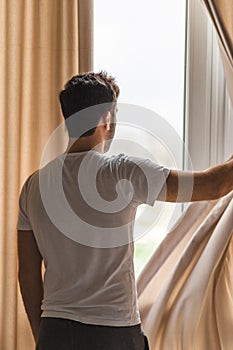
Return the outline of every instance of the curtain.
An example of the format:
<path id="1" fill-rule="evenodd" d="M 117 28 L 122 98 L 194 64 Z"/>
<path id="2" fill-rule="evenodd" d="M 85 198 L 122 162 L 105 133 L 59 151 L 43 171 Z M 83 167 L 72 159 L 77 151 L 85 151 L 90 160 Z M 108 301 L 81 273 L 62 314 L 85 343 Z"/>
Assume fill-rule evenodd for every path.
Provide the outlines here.
<path id="1" fill-rule="evenodd" d="M 232 328 L 233 324 L 233 276 L 232 272 L 233 258 L 233 191 L 226 196 L 217 201 L 193 203 L 188 208 L 183 216 L 154 253 L 137 280 L 138 295 L 143 329 L 148 336 L 151 350 L 204 350 L 208 349 L 215 350 L 232 350 L 233 338 Z M 233 13 L 232 0 L 201 0 L 205 5 L 217 31 L 220 50 L 229 92 L 233 105 Z"/>
<path id="2" fill-rule="evenodd" d="M 226 79 L 229 92 L 232 104 L 233 106 L 233 7 L 232 0 L 201 0 L 205 6 L 207 10 L 215 28 L 217 33 L 220 50 L 222 60 Z"/>
<path id="3" fill-rule="evenodd" d="M 0 236 L 0 348 L 6 350 L 29 350 L 34 348 L 33 341 L 19 291 L 17 280 L 17 264 L 16 231 L 18 204 L 18 198 L 21 187 L 27 176 L 39 167 L 42 151 L 50 135 L 62 120 L 59 104 L 58 95 L 64 84 L 72 75 L 92 69 L 92 0 L 0 0 L 0 86 L 0 107 L 1 111 L 0 146 L 1 153 L 0 166 L 0 223 L 1 227 Z"/>
<path id="4" fill-rule="evenodd" d="M 142 328 L 148 336 L 151 350 L 183 350 L 218 350 L 222 349 L 227 350 L 232 349 L 233 339 L 232 327 L 233 323 L 233 278 L 232 274 L 233 254 L 233 191 L 218 201 L 197 203 L 191 204 L 175 228 L 170 232 L 151 258 L 138 279 L 138 287 L 139 305 L 142 321 Z"/>

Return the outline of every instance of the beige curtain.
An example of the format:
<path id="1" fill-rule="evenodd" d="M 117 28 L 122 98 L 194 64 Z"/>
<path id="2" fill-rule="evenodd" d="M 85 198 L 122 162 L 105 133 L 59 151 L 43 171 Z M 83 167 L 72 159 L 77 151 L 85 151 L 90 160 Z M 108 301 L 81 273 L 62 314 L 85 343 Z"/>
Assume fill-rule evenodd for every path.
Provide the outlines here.
<path id="1" fill-rule="evenodd" d="M 17 221 L 18 197 L 21 186 L 28 175 L 38 168 L 42 151 L 50 134 L 61 121 L 58 94 L 66 80 L 74 74 L 92 69 L 92 0 L 0 0 L 0 110 L 1 121 L 0 136 L 0 148 L 1 152 L 0 167 L 0 223 L 1 227 L 0 234 L 0 350 L 30 350 L 34 348 L 33 342 L 19 292 L 17 281 L 16 226 Z"/>
<path id="2" fill-rule="evenodd" d="M 151 350 L 231 350 L 233 345 L 233 274 L 232 270 L 233 260 L 233 191 L 219 201 L 195 203 L 191 204 L 178 224 L 169 234 L 155 252 L 137 280 L 139 303 L 142 320 L 142 328 L 148 336 Z M 233 105 L 233 7 L 232 0 L 201 0 L 205 5 L 216 29 L 229 92 Z"/>
<path id="3" fill-rule="evenodd" d="M 142 328 L 148 336 L 151 350 L 223 350 L 231 350 L 233 342 L 233 277 L 232 273 L 233 255 L 233 191 L 219 201 L 196 203 L 191 204 L 179 223 L 169 234 L 154 254 L 141 274 L 138 279 L 138 286 L 139 304 L 142 320 Z"/>

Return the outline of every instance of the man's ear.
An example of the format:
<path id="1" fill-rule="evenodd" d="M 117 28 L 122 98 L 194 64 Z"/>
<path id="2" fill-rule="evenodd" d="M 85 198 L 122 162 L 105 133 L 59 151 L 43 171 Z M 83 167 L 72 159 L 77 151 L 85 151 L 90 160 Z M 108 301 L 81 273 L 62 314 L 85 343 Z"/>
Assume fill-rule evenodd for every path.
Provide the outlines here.
<path id="1" fill-rule="evenodd" d="M 111 118 L 111 113 L 108 111 L 103 114 L 101 120 L 102 118 L 102 123 L 103 125 L 106 129 L 108 131 L 110 130 Z"/>

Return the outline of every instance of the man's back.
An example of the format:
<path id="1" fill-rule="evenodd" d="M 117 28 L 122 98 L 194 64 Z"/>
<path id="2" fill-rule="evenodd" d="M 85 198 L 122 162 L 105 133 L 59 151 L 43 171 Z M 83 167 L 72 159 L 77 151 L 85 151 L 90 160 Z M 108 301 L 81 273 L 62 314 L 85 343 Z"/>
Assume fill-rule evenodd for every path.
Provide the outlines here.
<path id="1" fill-rule="evenodd" d="M 25 200 L 21 199 L 22 206 L 35 237 L 41 254 L 44 260 L 46 271 L 44 281 L 44 297 L 42 305 L 42 317 L 57 317 L 80 321 L 85 323 L 118 326 L 125 326 L 139 324 L 140 320 L 137 303 L 133 262 L 133 227 L 137 206 L 146 200 L 148 190 L 146 184 L 147 180 L 141 168 L 146 165 L 152 168 L 154 177 L 161 178 L 158 184 L 161 188 L 162 179 L 167 171 L 151 162 L 121 155 L 113 157 L 106 157 L 95 151 L 63 154 L 32 175 L 26 183 L 22 192 L 25 196 Z M 23 229 L 27 219 L 19 216 L 19 228 Z M 62 193 L 59 193 L 58 181 L 62 178 Z M 135 189 L 127 182 L 131 179 L 134 185 Z M 155 192 L 159 190 L 155 184 Z M 139 161 L 143 163 L 138 166 Z"/>

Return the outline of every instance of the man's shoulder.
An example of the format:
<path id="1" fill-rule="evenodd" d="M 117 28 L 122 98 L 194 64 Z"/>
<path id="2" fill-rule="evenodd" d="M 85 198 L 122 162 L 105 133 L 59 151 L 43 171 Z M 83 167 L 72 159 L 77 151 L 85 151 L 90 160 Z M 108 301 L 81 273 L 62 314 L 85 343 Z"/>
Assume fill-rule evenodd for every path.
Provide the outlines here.
<path id="1" fill-rule="evenodd" d="M 39 169 L 36 170 L 29 175 L 26 179 L 23 185 L 23 187 L 27 188 L 33 180 L 34 178 L 38 176 Z"/>

